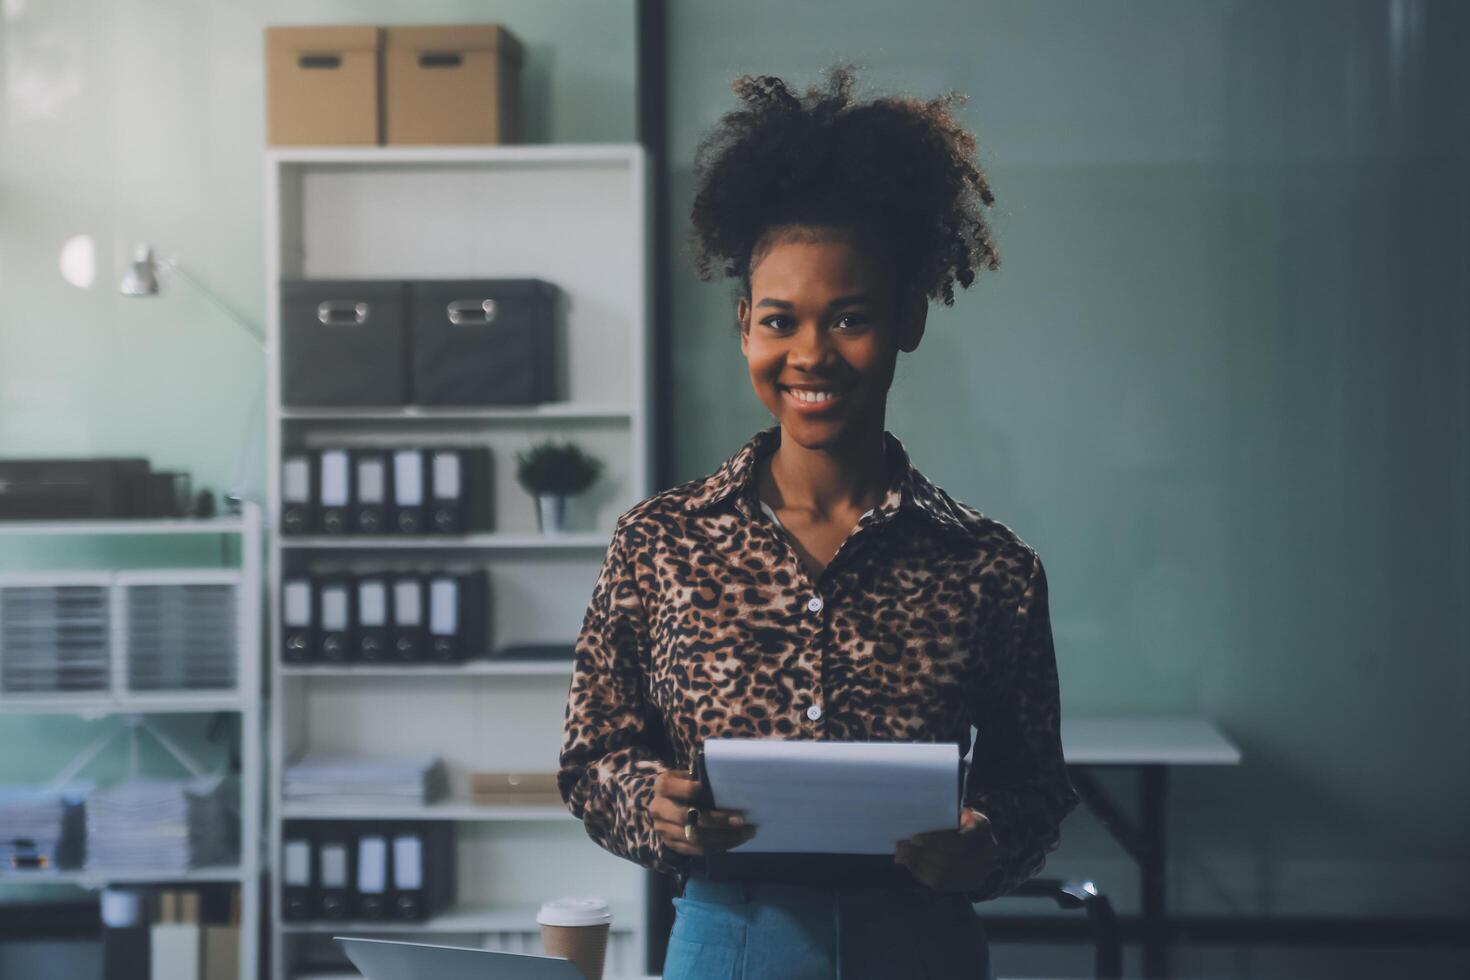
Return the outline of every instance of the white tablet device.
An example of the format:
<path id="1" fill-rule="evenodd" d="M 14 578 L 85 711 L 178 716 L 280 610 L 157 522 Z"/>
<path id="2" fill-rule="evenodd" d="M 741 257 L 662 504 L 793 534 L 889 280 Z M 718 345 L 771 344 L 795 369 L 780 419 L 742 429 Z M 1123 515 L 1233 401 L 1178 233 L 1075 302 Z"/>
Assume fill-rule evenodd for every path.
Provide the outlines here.
<path id="1" fill-rule="evenodd" d="M 363 938 L 334 937 L 366 980 L 420 980 L 431 977 L 437 980 L 584 980 L 583 975 L 570 961 L 564 958 L 496 952 L 483 950 Z"/>

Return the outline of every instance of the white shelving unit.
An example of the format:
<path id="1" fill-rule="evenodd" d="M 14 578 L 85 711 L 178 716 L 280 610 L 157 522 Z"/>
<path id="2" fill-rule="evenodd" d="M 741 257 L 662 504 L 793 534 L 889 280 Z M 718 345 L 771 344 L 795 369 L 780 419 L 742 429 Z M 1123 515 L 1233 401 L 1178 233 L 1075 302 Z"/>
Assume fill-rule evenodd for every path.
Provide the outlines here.
<path id="1" fill-rule="evenodd" d="M 268 582 L 275 705 L 271 727 L 271 868 L 279 868 L 284 820 L 441 820 L 454 822 L 458 856 L 456 905 L 426 922 L 324 923 L 282 921 L 279 884 L 272 884 L 271 916 L 272 980 L 285 980 L 333 934 L 388 935 L 525 952 L 541 951 L 534 910 L 548 897 L 597 893 L 612 902 L 616 918 L 609 950 L 608 975 L 642 975 L 642 870 L 599 849 L 561 805 L 485 807 L 469 802 L 468 775 L 474 771 L 555 771 L 571 663 L 483 659 L 459 665 L 283 665 L 280 648 L 280 585 L 284 572 L 448 566 L 487 569 L 491 585 L 490 647 L 575 640 L 618 515 L 650 493 L 647 178 L 642 148 L 621 144 L 444 148 L 288 148 L 267 153 L 266 198 L 270 528 L 280 528 L 280 460 L 287 451 L 338 446 L 468 444 L 487 446 L 493 455 L 494 531 L 455 537 L 271 537 Z M 564 298 L 557 321 L 558 401 L 535 406 L 443 408 L 397 407 L 298 407 L 282 405 L 280 297 L 281 279 L 490 279 L 532 277 L 555 283 Z M 382 757 L 433 754 L 443 758 L 450 774 L 451 798 L 427 806 L 391 808 L 284 803 L 281 773 L 304 750 Z M 601 482 L 573 504 L 569 531 L 552 537 L 538 532 L 533 500 L 514 482 L 514 452 L 544 437 L 573 440 L 606 463 Z"/>
<path id="2" fill-rule="evenodd" d="M 233 690 L 131 692 L 122 662 L 113 663 L 107 690 L 82 693 L 0 693 L 0 713 L 71 715 L 94 719 L 118 716 L 229 712 L 240 715 L 240 846 L 237 864 L 158 872 L 131 869 L 117 872 L 94 868 L 29 871 L 0 871 L 0 883 L 78 886 L 93 889 L 122 884 L 143 885 L 237 884 L 240 891 L 240 977 L 258 977 L 262 867 L 260 844 L 264 779 L 262 770 L 263 702 L 261 655 L 262 512 L 258 504 L 246 503 L 240 517 L 168 520 L 0 521 L 0 537 L 58 537 L 113 536 L 136 537 L 211 536 L 238 540 L 238 566 L 227 576 L 212 568 L 183 571 L 171 568 L 154 578 L 178 583 L 228 581 L 236 588 L 235 684 Z M 48 582 L 89 573 L 6 573 L 4 580 L 7 585 Z M 110 627 L 114 634 L 110 645 L 115 651 L 122 621 L 115 608 Z M 114 573 L 121 586 L 139 577 L 135 571 Z"/>

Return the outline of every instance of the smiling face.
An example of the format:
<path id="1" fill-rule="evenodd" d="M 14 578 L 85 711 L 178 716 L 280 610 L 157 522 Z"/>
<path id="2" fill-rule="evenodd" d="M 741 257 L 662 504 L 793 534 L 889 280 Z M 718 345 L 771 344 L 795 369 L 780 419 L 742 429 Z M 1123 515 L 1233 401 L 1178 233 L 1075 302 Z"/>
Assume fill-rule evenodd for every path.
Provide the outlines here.
<path id="1" fill-rule="evenodd" d="M 758 251 L 750 273 L 751 295 L 740 299 L 737 312 L 741 327 L 741 349 L 747 359 L 753 389 L 788 435 L 807 448 L 835 447 L 850 439 L 864 439 L 883 429 L 887 397 L 899 351 L 914 351 L 922 337 L 926 308 L 922 297 L 902 304 L 895 296 L 882 251 L 858 233 L 832 228 L 800 228 L 781 232 L 763 252 Z"/>

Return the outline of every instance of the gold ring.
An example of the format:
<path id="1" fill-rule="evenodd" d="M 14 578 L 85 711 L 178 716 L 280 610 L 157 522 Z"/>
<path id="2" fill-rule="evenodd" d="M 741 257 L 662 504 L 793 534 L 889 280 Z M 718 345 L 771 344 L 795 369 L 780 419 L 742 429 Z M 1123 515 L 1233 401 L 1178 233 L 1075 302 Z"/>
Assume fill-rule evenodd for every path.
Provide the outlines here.
<path id="1" fill-rule="evenodd" d="M 685 825 L 689 827 L 697 826 L 699 818 L 699 810 L 695 807 L 689 807 L 686 811 Z"/>
<path id="2" fill-rule="evenodd" d="M 694 826 L 690 824 L 685 824 L 683 829 L 686 842 L 691 842 L 694 830 Z"/>

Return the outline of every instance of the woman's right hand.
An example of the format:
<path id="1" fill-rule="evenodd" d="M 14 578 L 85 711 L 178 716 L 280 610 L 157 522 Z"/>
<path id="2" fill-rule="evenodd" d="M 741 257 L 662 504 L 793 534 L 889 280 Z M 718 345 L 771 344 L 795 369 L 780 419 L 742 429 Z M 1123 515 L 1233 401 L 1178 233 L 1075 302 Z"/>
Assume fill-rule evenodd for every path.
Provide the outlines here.
<path id="1" fill-rule="evenodd" d="M 683 770 L 668 770 L 656 776 L 653 800 L 649 807 L 655 830 L 669 849 L 681 854 L 699 856 L 725 851 L 754 838 L 756 827 L 746 824 L 740 811 L 713 809 L 698 809 L 696 823 L 686 837 L 686 826 L 690 808 L 695 807 L 702 785 Z"/>

